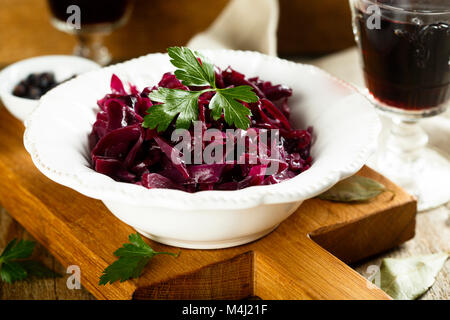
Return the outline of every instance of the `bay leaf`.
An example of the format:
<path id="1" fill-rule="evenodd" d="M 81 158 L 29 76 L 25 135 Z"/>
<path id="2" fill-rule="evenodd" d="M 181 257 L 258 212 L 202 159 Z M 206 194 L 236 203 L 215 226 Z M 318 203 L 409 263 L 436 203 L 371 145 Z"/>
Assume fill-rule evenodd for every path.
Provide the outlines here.
<path id="1" fill-rule="evenodd" d="M 338 202 L 358 202 L 367 201 L 373 198 L 386 191 L 387 191 L 384 185 L 372 179 L 366 177 L 354 175 L 350 177 L 339 182 L 327 191 L 317 197 L 320 199 Z"/>
<path id="2" fill-rule="evenodd" d="M 416 256 L 405 258 L 391 258 L 383 259 L 379 272 L 380 288 L 394 299 L 399 300 L 413 300 L 418 298 L 426 292 L 433 284 L 437 275 L 448 258 L 448 253 L 439 253 L 435 254 Z"/>

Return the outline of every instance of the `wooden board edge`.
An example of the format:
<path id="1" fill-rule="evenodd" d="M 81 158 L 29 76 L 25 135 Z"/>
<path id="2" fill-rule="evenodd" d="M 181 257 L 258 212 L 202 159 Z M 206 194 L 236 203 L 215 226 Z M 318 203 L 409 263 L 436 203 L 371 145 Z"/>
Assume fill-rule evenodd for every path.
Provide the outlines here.
<path id="1" fill-rule="evenodd" d="M 193 300 L 206 300 L 218 300 L 243 299 L 254 295 L 254 251 L 249 251 L 237 255 L 229 259 L 204 266 L 195 271 L 188 273 L 179 275 L 174 278 L 148 286 L 138 282 L 138 286 L 133 294 L 133 300 Z"/>
<path id="2" fill-rule="evenodd" d="M 410 201 L 392 208 L 387 209 L 362 218 L 355 222 L 338 224 L 330 227 L 323 227 L 309 234 L 310 238 L 326 250 L 344 262 L 348 264 L 356 262 L 386 251 L 411 239 L 415 236 L 415 231 L 417 208 L 417 201 L 411 197 Z M 384 232 L 385 227 L 392 230 L 388 233 Z M 391 235 L 387 238 L 385 234 Z"/>

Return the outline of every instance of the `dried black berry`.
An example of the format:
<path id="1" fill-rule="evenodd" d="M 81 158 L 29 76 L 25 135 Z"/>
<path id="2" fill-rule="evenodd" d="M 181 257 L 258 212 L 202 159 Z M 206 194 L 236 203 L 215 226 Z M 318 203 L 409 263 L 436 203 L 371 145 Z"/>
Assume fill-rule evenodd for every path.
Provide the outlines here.
<path id="1" fill-rule="evenodd" d="M 44 72 L 39 74 L 35 73 L 30 74 L 23 80 L 18 83 L 13 90 L 13 95 L 20 97 L 31 99 L 38 99 L 47 92 L 58 85 L 59 83 L 56 82 L 54 74 L 50 72 Z M 76 76 L 72 76 L 72 77 L 62 82 L 72 79 Z"/>
<path id="2" fill-rule="evenodd" d="M 38 75 L 34 73 L 33 73 L 29 75 L 26 80 L 27 84 L 34 86 L 37 85 L 38 79 Z"/>
<path id="3" fill-rule="evenodd" d="M 37 87 L 31 87 L 29 91 L 28 98 L 33 99 L 39 99 L 42 95 L 42 91 Z"/>
<path id="4" fill-rule="evenodd" d="M 22 81 L 14 88 L 13 93 L 13 95 L 20 97 L 24 97 L 26 96 L 28 91 L 26 83 L 23 81 Z"/>

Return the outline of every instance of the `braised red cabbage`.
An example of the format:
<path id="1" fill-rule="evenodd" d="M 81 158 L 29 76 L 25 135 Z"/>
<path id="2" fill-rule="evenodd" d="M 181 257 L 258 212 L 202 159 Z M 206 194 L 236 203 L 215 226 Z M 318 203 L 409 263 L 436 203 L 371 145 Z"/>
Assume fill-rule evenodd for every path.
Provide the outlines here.
<path id="1" fill-rule="evenodd" d="M 230 68 L 223 70 L 216 69 L 216 84 L 218 88 L 245 85 L 251 86 L 259 98 L 257 103 L 242 103 L 252 111 L 251 126 L 259 134 L 260 130 L 278 129 L 280 137 L 278 148 L 278 157 L 269 161 L 276 161 L 278 166 L 277 172 L 268 174 L 267 169 L 270 163 L 265 162 L 257 156 L 254 162 L 228 161 L 224 163 L 203 164 L 187 164 L 183 162 L 181 152 L 174 150 L 176 143 L 170 140 L 175 127 L 174 123 L 163 133 L 141 127 L 147 110 L 156 104 L 149 99 L 149 93 L 160 87 L 185 90 L 198 90 L 184 86 L 172 73 L 165 73 L 157 86 L 138 91 L 135 86 L 129 84 L 129 92 L 126 91 L 121 80 L 114 74 L 111 80 L 111 93 L 98 101 L 99 110 L 89 138 L 92 166 L 97 172 L 107 175 L 117 181 L 137 184 L 149 188 L 160 188 L 175 189 L 191 192 L 207 190 L 236 190 L 252 186 L 275 184 L 294 177 L 309 168 L 312 162 L 310 154 L 312 130 L 311 126 L 305 130 L 293 129 L 289 121 L 290 113 L 288 99 L 292 94 L 292 89 L 282 85 L 274 85 L 270 82 L 255 78 L 248 79 L 242 74 Z M 209 91 L 198 98 L 199 118 L 202 124 L 202 132 L 214 128 L 223 132 L 224 139 L 210 142 L 201 142 L 203 151 L 210 143 L 225 143 L 226 129 L 231 129 L 222 118 L 214 121 L 208 106 L 215 93 Z M 252 154 L 245 152 L 240 155 L 240 160 L 249 160 Z M 172 159 L 179 154 L 179 159 Z"/>

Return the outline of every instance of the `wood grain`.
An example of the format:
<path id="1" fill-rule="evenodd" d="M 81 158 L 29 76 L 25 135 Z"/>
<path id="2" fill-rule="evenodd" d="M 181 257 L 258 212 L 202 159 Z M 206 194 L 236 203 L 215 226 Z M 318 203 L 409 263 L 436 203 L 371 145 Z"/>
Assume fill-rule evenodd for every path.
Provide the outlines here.
<path id="1" fill-rule="evenodd" d="M 275 231 L 259 241 L 239 247 L 221 250 L 184 250 L 178 259 L 162 255 L 152 261 L 140 279 L 98 287 L 98 279 L 104 269 L 116 259 L 112 253 L 125 242 L 132 229 L 110 214 L 100 201 L 87 198 L 44 177 L 33 165 L 22 144 L 23 126 L 1 108 L 0 113 L 0 175 L 0 202 L 17 221 L 21 224 L 64 265 L 79 265 L 82 272 L 82 284 L 98 299 L 161 299 L 166 298 L 189 299 L 209 299 L 244 298 L 250 295 L 268 299 L 388 299 L 380 289 L 368 287 L 368 282 L 356 272 L 312 240 L 310 236 L 326 239 L 326 234 L 336 235 L 335 231 L 347 225 L 347 236 L 338 236 L 339 242 L 333 248 L 339 252 L 347 248 L 345 255 L 349 261 L 356 261 L 401 243 L 414 235 L 415 200 L 396 186 L 366 167 L 359 174 L 378 179 L 397 194 L 392 201 L 389 194 L 382 194 L 372 202 L 353 205 L 333 203 L 316 199 L 309 200 Z M 150 241 L 151 246 L 158 251 L 175 251 L 175 249 Z M 381 232 L 390 243 L 377 240 Z M 351 248 L 354 243 L 358 243 L 358 251 Z M 389 215 L 392 210 L 398 210 L 399 214 Z"/>

